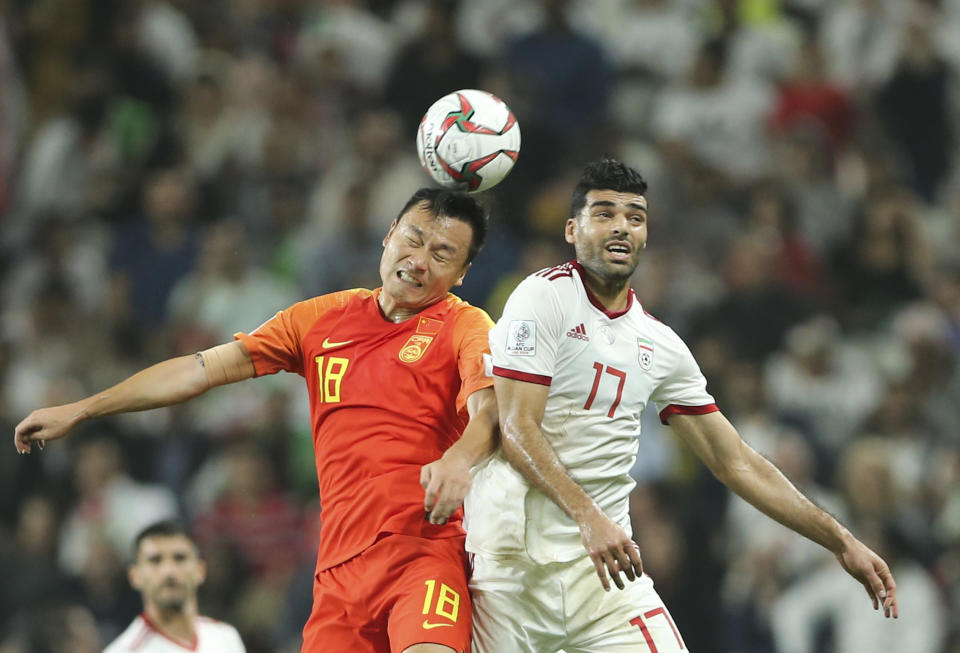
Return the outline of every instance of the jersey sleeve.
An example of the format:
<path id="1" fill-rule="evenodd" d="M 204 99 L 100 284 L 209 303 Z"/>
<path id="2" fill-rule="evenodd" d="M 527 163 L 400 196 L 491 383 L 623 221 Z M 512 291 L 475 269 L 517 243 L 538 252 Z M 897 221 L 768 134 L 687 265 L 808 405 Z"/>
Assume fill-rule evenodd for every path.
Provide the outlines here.
<path id="1" fill-rule="evenodd" d="M 313 298 L 293 305 L 277 313 L 249 334 L 241 332 L 233 336 L 245 345 L 253 361 L 257 377 L 283 371 L 303 374 L 302 338 L 310 327 L 319 317 L 320 313 L 318 303 L 319 298 Z"/>
<path id="2" fill-rule="evenodd" d="M 461 389 L 457 398 L 457 413 L 464 411 L 468 397 L 478 390 L 492 386 L 492 379 L 486 374 L 484 356 L 489 353 L 489 333 L 493 325 L 492 319 L 482 309 L 471 307 L 462 313 L 455 323 L 454 341 L 457 352 L 457 362 L 461 379 Z"/>
<path id="3" fill-rule="evenodd" d="M 527 277 L 511 294 L 505 306 L 503 314 L 489 334 L 494 375 L 544 385 L 551 385 L 562 330 L 563 310 L 556 283 L 540 277 Z"/>
<path id="4" fill-rule="evenodd" d="M 305 300 L 279 312 L 249 334 L 241 332 L 234 335 L 235 339 L 241 341 L 247 349 L 254 363 L 257 377 L 282 371 L 293 372 L 303 375 L 304 371 L 302 348 L 302 340 L 313 325 L 332 309 L 345 306 L 348 301 L 363 289 L 354 289 L 337 292 Z"/>
<path id="5" fill-rule="evenodd" d="M 719 411 L 714 399 L 706 390 L 706 380 L 688 347 L 675 335 L 676 351 L 676 361 L 670 373 L 658 386 L 650 396 L 657 409 L 662 423 L 667 425 L 669 417 L 676 414 L 699 415 Z"/>

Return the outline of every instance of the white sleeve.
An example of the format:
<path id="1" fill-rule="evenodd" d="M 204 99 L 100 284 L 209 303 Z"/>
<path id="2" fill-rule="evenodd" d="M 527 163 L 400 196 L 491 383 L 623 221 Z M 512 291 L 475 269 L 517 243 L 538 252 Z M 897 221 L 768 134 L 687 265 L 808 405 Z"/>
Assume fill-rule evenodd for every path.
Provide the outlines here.
<path id="1" fill-rule="evenodd" d="M 545 385 L 550 385 L 553 376 L 558 345 L 562 334 L 563 312 L 557 289 L 557 282 L 538 277 L 527 277 L 510 295 L 501 317 L 490 332 L 490 343 L 494 375 Z"/>
<path id="2" fill-rule="evenodd" d="M 665 425 L 670 415 L 677 414 L 702 414 L 718 411 L 714 398 L 706 390 L 706 380 L 688 347 L 679 337 L 673 336 L 673 347 L 675 359 L 671 370 L 650 396 L 661 416 L 661 420 Z"/>

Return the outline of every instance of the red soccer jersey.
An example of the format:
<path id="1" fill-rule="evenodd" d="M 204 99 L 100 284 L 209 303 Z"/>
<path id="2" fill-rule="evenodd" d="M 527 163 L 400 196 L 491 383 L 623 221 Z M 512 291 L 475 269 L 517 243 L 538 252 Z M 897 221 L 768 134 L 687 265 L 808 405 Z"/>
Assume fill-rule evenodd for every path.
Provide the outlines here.
<path id="1" fill-rule="evenodd" d="M 489 351 L 488 332 L 493 324 L 486 313 L 451 294 L 403 323 L 392 323 L 383 316 L 377 300 L 380 290 L 353 289 L 309 299 L 280 312 L 250 334 L 235 334 L 250 352 L 258 376 L 283 370 L 304 375 L 309 390 L 314 446 L 322 510 L 322 525 L 317 567 L 318 572 L 353 557 L 371 545 L 381 533 L 395 533 L 440 538 L 462 535 L 462 510 L 458 510 L 445 525 L 433 525 L 425 520 L 424 492 L 419 483 L 421 466 L 437 459 L 460 437 L 468 419 L 465 402 L 471 393 L 493 384 L 484 373 L 483 354 Z"/>

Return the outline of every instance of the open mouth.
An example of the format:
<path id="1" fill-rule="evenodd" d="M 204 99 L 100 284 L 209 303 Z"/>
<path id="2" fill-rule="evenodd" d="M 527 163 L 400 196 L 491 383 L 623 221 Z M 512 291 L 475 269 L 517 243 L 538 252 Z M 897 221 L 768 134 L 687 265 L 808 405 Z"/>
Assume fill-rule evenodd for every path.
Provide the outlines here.
<path id="1" fill-rule="evenodd" d="M 628 241 L 611 241 L 606 244 L 605 249 L 614 261 L 628 261 L 632 252 L 632 247 Z"/>
<path id="2" fill-rule="evenodd" d="M 423 284 L 404 270 L 400 270 L 396 273 L 398 279 L 402 282 L 408 285 L 418 288 L 422 288 Z"/>

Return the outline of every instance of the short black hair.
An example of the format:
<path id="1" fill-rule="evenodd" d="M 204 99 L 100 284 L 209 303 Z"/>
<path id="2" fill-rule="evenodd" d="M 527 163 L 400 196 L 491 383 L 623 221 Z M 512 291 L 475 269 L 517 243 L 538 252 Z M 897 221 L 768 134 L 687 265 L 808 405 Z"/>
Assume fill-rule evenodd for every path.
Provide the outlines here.
<path id="1" fill-rule="evenodd" d="M 190 532 L 182 521 L 175 519 L 168 519 L 153 523 L 141 530 L 135 539 L 133 549 L 133 558 L 135 561 L 138 557 L 141 543 L 146 539 L 152 537 L 165 537 L 182 536 L 186 538 L 197 548 Z"/>
<path id="2" fill-rule="evenodd" d="M 639 172 L 617 160 L 610 157 L 603 157 L 602 159 L 587 164 L 573 192 L 570 211 L 570 217 L 576 217 L 586 203 L 586 194 L 592 190 L 612 190 L 618 192 L 628 192 L 643 195 L 647 192 L 648 185 Z"/>
<path id="3" fill-rule="evenodd" d="M 465 193 L 452 191 L 441 188 L 431 188 L 425 187 L 416 191 L 405 204 L 398 215 L 397 222 L 411 207 L 422 204 L 437 217 L 449 217 L 466 223 L 472 227 L 472 237 L 467 257 L 466 263 L 470 263 L 483 247 L 487 234 L 488 215 L 486 209 L 473 197 Z"/>

